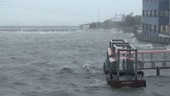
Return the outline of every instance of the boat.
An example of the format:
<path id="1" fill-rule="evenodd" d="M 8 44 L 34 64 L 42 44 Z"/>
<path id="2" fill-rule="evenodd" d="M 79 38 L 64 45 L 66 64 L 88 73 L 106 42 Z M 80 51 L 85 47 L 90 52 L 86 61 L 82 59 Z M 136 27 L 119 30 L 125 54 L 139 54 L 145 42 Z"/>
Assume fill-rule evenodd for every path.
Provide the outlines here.
<path id="1" fill-rule="evenodd" d="M 140 61 L 137 60 L 138 50 L 128 42 L 124 40 L 120 39 L 113 39 L 109 41 L 109 48 L 107 50 L 106 60 L 103 65 L 103 69 L 105 74 L 106 74 L 106 80 L 107 84 L 111 86 L 112 87 L 126 87 L 124 86 L 131 87 L 146 87 L 146 80 L 144 80 L 144 73 L 143 71 L 138 69 L 137 67 Z"/>

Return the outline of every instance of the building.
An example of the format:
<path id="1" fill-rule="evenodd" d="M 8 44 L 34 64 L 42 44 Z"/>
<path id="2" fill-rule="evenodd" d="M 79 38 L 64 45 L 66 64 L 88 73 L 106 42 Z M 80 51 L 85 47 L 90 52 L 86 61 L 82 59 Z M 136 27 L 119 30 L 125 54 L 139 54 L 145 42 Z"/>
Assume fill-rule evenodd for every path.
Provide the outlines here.
<path id="1" fill-rule="evenodd" d="M 143 0 L 143 13 L 142 11 L 143 15 L 143 32 L 153 35 L 157 35 L 161 34 L 170 35 L 169 32 L 169 26 L 170 22 L 169 17 L 169 0 Z"/>
<path id="2" fill-rule="evenodd" d="M 136 36 L 140 38 L 139 39 L 143 40 L 148 41 L 159 43 L 170 43 L 170 10 L 169 12 L 170 6 L 170 0 L 143 0 L 143 8 L 142 12 L 143 16 L 143 23 L 142 34 L 140 36 Z"/>

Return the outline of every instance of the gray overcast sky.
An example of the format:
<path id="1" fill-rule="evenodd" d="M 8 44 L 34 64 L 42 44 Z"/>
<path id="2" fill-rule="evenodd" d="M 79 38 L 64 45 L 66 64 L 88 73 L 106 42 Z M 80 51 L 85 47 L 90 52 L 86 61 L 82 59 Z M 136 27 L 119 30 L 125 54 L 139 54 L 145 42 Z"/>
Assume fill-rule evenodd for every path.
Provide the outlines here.
<path id="1" fill-rule="evenodd" d="M 128 14 L 133 11 L 136 14 L 141 14 L 142 6 L 142 0 L 0 0 L 0 13 L 1 11 L 0 18 L 0 25 L 77 25 L 79 24 L 98 21 L 98 15 L 99 11 L 97 10 L 100 10 L 100 21 L 114 17 L 114 13 L 121 14 L 123 13 Z"/>

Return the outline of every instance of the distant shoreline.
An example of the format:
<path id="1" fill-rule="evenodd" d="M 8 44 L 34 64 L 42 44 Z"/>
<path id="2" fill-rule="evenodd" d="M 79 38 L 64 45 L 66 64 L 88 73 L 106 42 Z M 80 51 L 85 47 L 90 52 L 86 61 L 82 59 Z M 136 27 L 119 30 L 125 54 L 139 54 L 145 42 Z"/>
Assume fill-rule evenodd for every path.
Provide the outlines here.
<path id="1" fill-rule="evenodd" d="M 77 26 L 0 26 L 0 31 L 75 31 L 79 29 L 81 27 Z"/>

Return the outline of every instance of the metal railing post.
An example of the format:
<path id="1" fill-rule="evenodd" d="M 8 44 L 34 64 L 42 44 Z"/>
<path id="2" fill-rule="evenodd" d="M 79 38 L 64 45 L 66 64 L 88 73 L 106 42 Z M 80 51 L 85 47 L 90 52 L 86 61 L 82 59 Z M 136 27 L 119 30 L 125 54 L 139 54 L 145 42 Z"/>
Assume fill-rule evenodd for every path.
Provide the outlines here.
<path id="1" fill-rule="evenodd" d="M 155 68 L 155 62 L 153 60 L 153 53 L 151 53 L 151 67 L 154 68 Z"/>
<path id="2" fill-rule="evenodd" d="M 141 54 L 142 59 L 141 68 L 144 68 L 144 53 Z"/>
<path id="3" fill-rule="evenodd" d="M 162 63 L 162 67 L 166 67 L 166 51 L 164 54 L 164 61 Z"/>
<path id="4" fill-rule="evenodd" d="M 156 75 L 159 76 L 160 76 L 160 69 L 157 65 L 156 70 Z"/>
<path id="5" fill-rule="evenodd" d="M 120 72 L 120 68 L 118 67 L 120 67 L 119 63 L 120 65 L 120 52 L 118 48 L 117 59 L 117 81 L 119 81 Z"/>

